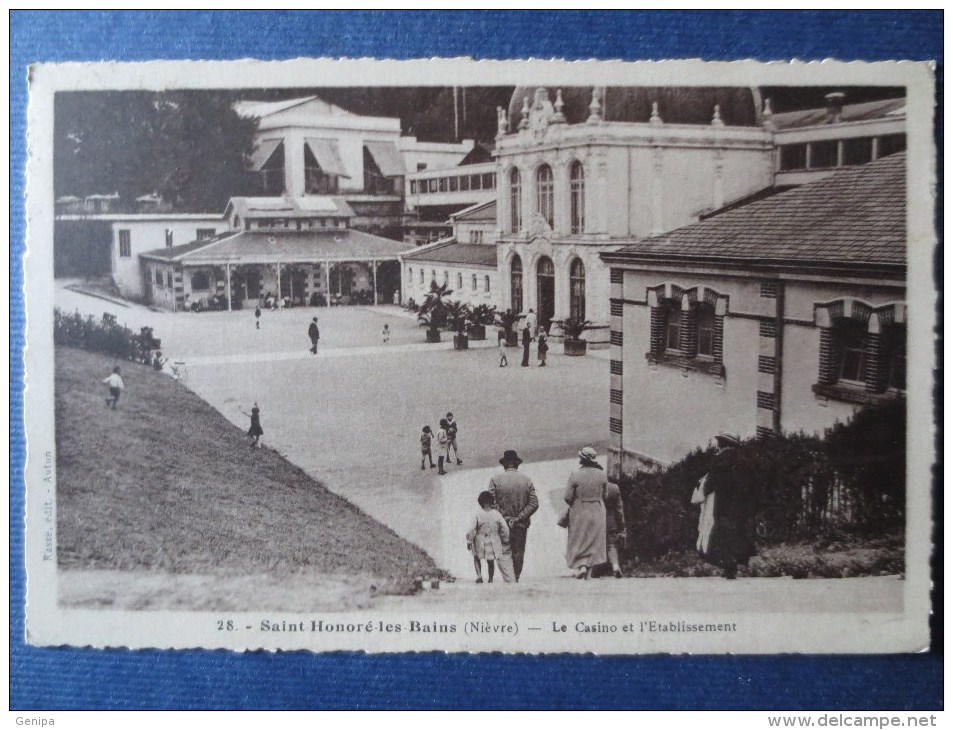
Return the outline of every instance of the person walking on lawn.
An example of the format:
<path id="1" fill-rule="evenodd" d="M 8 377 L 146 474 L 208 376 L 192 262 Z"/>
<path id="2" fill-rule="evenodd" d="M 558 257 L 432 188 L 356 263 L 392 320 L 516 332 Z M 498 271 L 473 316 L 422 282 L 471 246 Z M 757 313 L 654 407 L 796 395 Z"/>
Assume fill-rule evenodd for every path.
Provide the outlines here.
<path id="1" fill-rule="evenodd" d="M 260 422 L 260 412 L 257 402 L 255 402 L 250 414 L 240 409 L 242 413 L 250 418 L 250 426 L 247 433 L 252 439 L 251 446 L 254 448 L 260 448 L 260 437 L 264 434 Z"/>
<path id="2" fill-rule="evenodd" d="M 532 338 L 529 326 L 527 323 L 522 330 L 522 337 L 523 355 L 521 365 L 523 367 L 529 367 L 530 346 Z"/>
<path id="3" fill-rule="evenodd" d="M 462 465 L 463 461 L 459 459 L 457 444 L 458 423 L 454 421 L 452 412 L 446 413 L 446 419 L 448 426 L 447 431 L 448 439 L 447 458 L 449 463 L 451 450 L 456 460 L 456 465 Z"/>
<path id="4" fill-rule="evenodd" d="M 506 450 L 499 461 L 504 468 L 504 472 L 491 478 L 488 490 L 494 497 L 498 510 L 506 520 L 510 531 L 509 555 L 513 572 L 513 581 L 518 582 L 522 572 L 528 530 L 531 516 L 537 511 L 539 505 L 533 482 L 529 477 L 517 471 L 522 461 L 515 450 Z M 505 559 L 499 562 L 501 571 L 508 583 L 506 572 L 510 566 Z"/>
<path id="5" fill-rule="evenodd" d="M 308 333 L 311 342 L 311 346 L 310 350 L 313 355 L 317 353 L 318 342 L 320 338 L 320 334 L 318 326 L 318 320 L 315 316 L 309 326 Z"/>
<path id="6" fill-rule="evenodd" d="M 115 410 L 121 394 L 124 389 L 124 383 L 120 374 L 121 370 L 118 365 L 113 368 L 112 373 L 101 381 L 109 387 L 109 396 L 105 400 L 107 408 L 110 406 Z"/>

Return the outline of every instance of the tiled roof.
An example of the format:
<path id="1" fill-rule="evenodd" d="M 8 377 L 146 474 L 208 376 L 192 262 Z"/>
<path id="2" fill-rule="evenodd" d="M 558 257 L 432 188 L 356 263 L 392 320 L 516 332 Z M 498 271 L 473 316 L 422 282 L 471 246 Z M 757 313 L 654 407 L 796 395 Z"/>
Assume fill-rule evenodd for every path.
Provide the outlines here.
<path id="1" fill-rule="evenodd" d="M 753 262 L 784 262 L 858 265 L 880 264 L 904 266 L 906 261 L 906 154 L 898 153 L 866 165 L 842 171 L 822 180 L 723 213 L 662 235 L 651 237 L 604 255 L 607 259 L 643 258 L 741 260 Z"/>
<path id="2" fill-rule="evenodd" d="M 424 250 L 414 251 L 403 256 L 404 261 L 422 261 L 496 268 L 497 264 L 496 249 L 494 245 L 458 243 L 454 238 L 444 243 L 428 246 Z"/>
<path id="3" fill-rule="evenodd" d="M 198 241 L 170 248 L 160 249 L 142 255 L 149 257 L 180 261 L 187 265 L 229 262 L 233 263 L 302 262 L 382 259 L 395 260 L 407 247 L 406 243 L 351 229 L 338 229 L 323 231 L 245 231 L 223 235 L 211 240 Z"/>
<path id="4" fill-rule="evenodd" d="M 853 104 L 844 105 L 840 114 L 841 122 L 850 122 L 895 117 L 900 117 L 905 113 L 906 99 L 900 98 Z M 788 112 L 775 113 L 772 117 L 772 123 L 779 129 L 795 128 L 828 124 L 828 110 L 823 107 L 812 109 Z"/>

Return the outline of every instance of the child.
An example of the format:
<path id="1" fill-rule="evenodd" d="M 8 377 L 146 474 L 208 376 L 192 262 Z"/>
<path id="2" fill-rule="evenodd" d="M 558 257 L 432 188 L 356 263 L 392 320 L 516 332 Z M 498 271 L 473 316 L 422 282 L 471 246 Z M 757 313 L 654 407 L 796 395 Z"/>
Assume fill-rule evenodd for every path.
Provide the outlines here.
<path id="1" fill-rule="evenodd" d="M 121 394 L 124 389 L 124 384 L 120 374 L 120 368 L 118 365 L 113 368 L 112 374 L 106 377 L 102 382 L 108 385 L 110 395 L 105 399 L 106 407 L 111 406 L 115 410 L 117 404 Z"/>
<path id="2" fill-rule="evenodd" d="M 543 332 L 540 332 L 538 342 L 538 358 L 540 367 L 546 366 L 546 356 L 549 349 L 546 336 Z"/>
<path id="3" fill-rule="evenodd" d="M 444 475 L 447 473 L 444 468 L 445 463 L 449 464 L 449 439 L 448 432 L 449 424 L 445 418 L 440 420 L 440 428 L 437 433 L 438 449 L 438 475 Z"/>
<path id="4" fill-rule="evenodd" d="M 389 325 L 385 323 L 383 326 L 382 337 L 382 341 L 384 345 L 388 345 L 390 337 Z"/>
<path id="5" fill-rule="evenodd" d="M 448 464 L 450 459 L 450 452 L 452 451 L 458 465 L 462 465 L 462 460 L 460 460 L 457 445 L 458 424 L 454 420 L 452 412 L 446 413 L 448 443 L 447 454 Z"/>
<path id="6" fill-rule="evenodd" d="M 498 346 L 500 354 L 500 362 L 499 367 L 507 367 L 506 346 L 506 337 L 505 332 L 501 329 L 498 333 Z"/>
<path id="7" fill-rule="evenodd" d="M 478 497 L 478 503 L 481 509 L 477 511 L 473 524 L 467 535 L 467 545 L 473 556 L 474 568 L 477 575 L 476 583 L 483 583 L 481 560 L 486 560 L 488 571 L 488 584 L 493 582 L 496 561 L 505 559 L 504 548 L 509 542 L 509 529 L 505 519 L 495 508 L 493 495 L 488 491 L 482 491 Z M 507 572 L 505 566 L 500 568 L 505 580 L 509 582 Z"/>
<path id="8" fill-rule="evenodd" d="M 256 322 L 256 329 L 260 329 L 260 324 L 261 310 L 260 305 L 257 305 L 254 314 Z"/>
<path id="9" fill-rule="evenodd" d="M 250 414 L 242 411 L 243 414 L 250 417 L 250 427 L 247 434 L 252 437 L 251 448 L 260 448 L 260 437 L 264 434 L 260 422 L 260 412 L 256 401 Z"/>
<path id="10" fill-rule="evenodd" d="M 431 445 L 433 436 L 430 425 L 424 425 L 420 438 L 421 450 L 421 470 L 425 470 L 425 463 L 428 459 L 429 461 L 430 468 L 436 468 L 432 458 Z"/>

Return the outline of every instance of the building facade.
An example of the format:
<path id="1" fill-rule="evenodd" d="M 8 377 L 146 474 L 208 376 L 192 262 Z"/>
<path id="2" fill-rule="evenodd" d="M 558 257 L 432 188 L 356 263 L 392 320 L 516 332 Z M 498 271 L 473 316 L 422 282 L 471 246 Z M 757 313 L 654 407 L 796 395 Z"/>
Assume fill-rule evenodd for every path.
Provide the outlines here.
<path id="1" fill-rule="evenodd" d="M 609 409 L 610 473 L 614 478 L 634 470 L 672 462 L 724 431 L 746 437 L 796 431 L 815 433 L 849 417 L 859 406 L 901 396 L 905 389 L 906 353 L 906 164 L 902 152 L 715 216 L 661 236 L 651 237 L 602 256 L 610 271 L 611 344 Z"/>

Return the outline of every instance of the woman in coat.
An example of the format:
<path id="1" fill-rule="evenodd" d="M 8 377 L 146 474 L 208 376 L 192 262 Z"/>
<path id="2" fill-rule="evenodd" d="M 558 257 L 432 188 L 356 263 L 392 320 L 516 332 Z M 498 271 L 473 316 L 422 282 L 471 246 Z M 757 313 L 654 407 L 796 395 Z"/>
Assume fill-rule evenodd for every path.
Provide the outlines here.
<path id="1" fill-rule="evenodd" d="M 597 453 L 592 447 L 585 447 L 579 452 L 580 468 L 570 476 L 563 499 L 569 506 L 569 519 L 566 557 L 568 566 L 577 572 L 575 577 L 589 580 L 593 566 L 607 562 L 606 539 L 606 520 L 605 501 L 607 493 L 607 478 L 602 468 L 597 462 Z"/>

